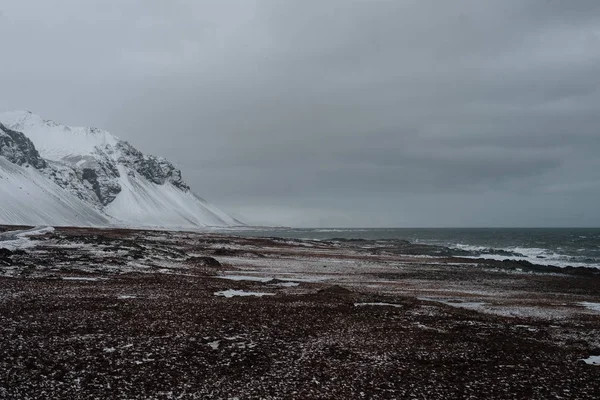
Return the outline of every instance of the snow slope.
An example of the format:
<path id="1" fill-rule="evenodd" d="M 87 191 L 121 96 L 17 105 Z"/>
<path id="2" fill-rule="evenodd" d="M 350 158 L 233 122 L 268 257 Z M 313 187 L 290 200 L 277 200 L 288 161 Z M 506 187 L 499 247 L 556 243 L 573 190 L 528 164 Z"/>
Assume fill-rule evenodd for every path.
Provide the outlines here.
<path id="1" fill-rule="evenodd" d="M 110 218 L 91 206 L 64 190 L 33 167 L 25 167 L 16 165 L 10 162 L 4 157 L 0 156 L 0 223 L 19 225 L 36 225 L 40 224 L 58 226 L 102 226 L 110 224 Z"/>
<path id="2" fill-rule="evenodd" d="M 120 174 L 119 183 L 122 189 L 113 202 L 105 208 L 106 213 L 118 219 L 133 225 L 176 227 L 219 226 L 239 225 L 240 223 L 214 207 L 200 199 L 190 191 L 183 191 L 169 182 L 159 185 L 149 181 L 137 173 L 129 174 L 125 167 L 121 165 L 117 167 Z"/>
<path id="3" fill-rule="evenodd" d="M 0 223 L 26 223 L 57 225 L 102 225 L 111 221 L 116 224 L 130 226 L 181 228 L 242 225 L 243 224 L 197 196 L 183 180 L 180 171 L 165 159 L 143 154 L 128 143 L 100 129 L 66 126 L 25 111 L 0 112 L 0 122 L 18 139 L 4 145 L 4 155 L 0 150 L 0 157 L 3 161 L 2 178 L 11 179 L 11 186 L 3 182 L 0 189 Z M 35 213 L 30 213 L 29 202 L 19 205 L 16 187 L 31 186 L 22 182 L 29 178 L 37 187 L 44 187 L 43 193 L 65 200 L 77 216 L 66 218 L 65 210 L 49 199 Z M 35 164 L 36 168 L 26 168 L 22 171 L 8 166 L 7 159 L 14 160 L 26 152 L 27 138 L 17 138 L 21 131 L 36 146 L 32 153 L 38 153 L 45 161 Z"/>

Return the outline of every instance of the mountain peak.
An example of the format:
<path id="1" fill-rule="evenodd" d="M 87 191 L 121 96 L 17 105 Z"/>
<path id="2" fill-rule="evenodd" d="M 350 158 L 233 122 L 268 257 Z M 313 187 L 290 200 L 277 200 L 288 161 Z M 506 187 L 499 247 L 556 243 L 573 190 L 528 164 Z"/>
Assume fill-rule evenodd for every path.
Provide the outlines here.
<path id="1" fill-rule="evenodd" d="M 71 196 L 118 221 L 138 226 L 188 227 L 239 225 L 240 222 L 200 199 L 182 179 L 181 171 L 164 158 L 144 154 L 127 142 L 119 139 L 108 132 L 97 128 L 70 127 L 41 117 L 28 111 L 11 111 L 0 114 L 0 122 L 8 129 L 0 131 L 0 156 L 19 167 L 28 164 L 33 165 L 40 173 Z M 33 223 L 45 223 L 41 220 Z"/>
<path id="2" fill-rule="evenodd" d="M 24 132 L 35 144 L 42 157 L 54 161 L 61 161 L 68 157 L 89 155 L 95 152 L 96 148 L 103 149 L 114 146 L 119 142 L 118 138 L 106 131 L 96 128 L 66 126 L 51 120 L 47 120 L 29 111 L 11 111 L 0 114 L 0 122 L 12 130 Z"/>
<path id="3" fill-rule="evenodd" d="M 0 114 L 0 118 L 4 123 L 6 125 L 10 127 L 22 126 L 41 125 L 47 125 L 52 126 L 61 125 L 51 120 L 45 120 L 40 116 L 30 111 L 26 110 L 10 110 Z"/>

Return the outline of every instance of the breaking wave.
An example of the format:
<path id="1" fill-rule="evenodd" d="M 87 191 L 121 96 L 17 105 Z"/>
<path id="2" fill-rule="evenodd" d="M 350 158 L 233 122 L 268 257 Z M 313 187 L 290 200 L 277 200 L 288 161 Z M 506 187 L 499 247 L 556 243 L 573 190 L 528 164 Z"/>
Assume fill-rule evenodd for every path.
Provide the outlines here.
<path id="1" fill-rule="evenodd" d="M 514 247 L 506 248 L 493 248 L 463 244 L 454 244 L 449 246 L 450 248 L 471 253 L 465 258 L 478 258 L 498 260 L 505 260 L 507 259 L 519 261 L 527 261 L 535 264 L 562 267 L 593 267 L 600 268 L 600 263 L 597 259 L 583 255 L 578 256 L 562 254 L 552 250 L 543 248 Z M 582 253 L 586 249 L 581 249 Z"/>

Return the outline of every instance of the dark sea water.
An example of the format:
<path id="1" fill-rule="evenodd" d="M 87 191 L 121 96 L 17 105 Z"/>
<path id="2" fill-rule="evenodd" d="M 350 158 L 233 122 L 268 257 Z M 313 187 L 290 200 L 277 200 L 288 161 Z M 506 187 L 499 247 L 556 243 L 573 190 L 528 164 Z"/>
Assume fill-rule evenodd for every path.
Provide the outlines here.
<path id="1" fill-rule="evenodd" d="M 327 240 L 336 238 L 378 240 L 391 239 L 403 239 L 414 243 L 440 245 L 459 251 L 467 252 L 468 256 L 503 260 L 507 259 L 524 260 L 539 264 L 559 266 L 584 266 L 600 268 L 600 228 L 406 228 L 366 229 L 303 229 L 279 228 L 277 229 L 253 229 L 230 231 L 234 235 L 279 237 L 302 239 Z"/>

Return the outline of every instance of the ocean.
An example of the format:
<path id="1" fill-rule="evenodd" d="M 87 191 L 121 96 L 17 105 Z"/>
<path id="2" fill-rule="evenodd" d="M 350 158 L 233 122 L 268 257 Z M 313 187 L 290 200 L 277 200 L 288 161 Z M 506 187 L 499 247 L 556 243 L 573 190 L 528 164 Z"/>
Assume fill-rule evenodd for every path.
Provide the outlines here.
<path id="1" fill-rule="evenodd" d="M 252 228 L 227 232 L 235 235 L 292 238 L 298 239 L 327 240 L 338 238 L 351 239 L 382 240 L 403 239 L 413 243 L 445 246 L 467 257 L 495 259 L 501 260 L 510 259 L 527 261 L 537 264 L 563 267 L 570 266 L 600 267 L 600 228 L 384 228 L 365 229 L 277 228 L 261 229 Z"/>

